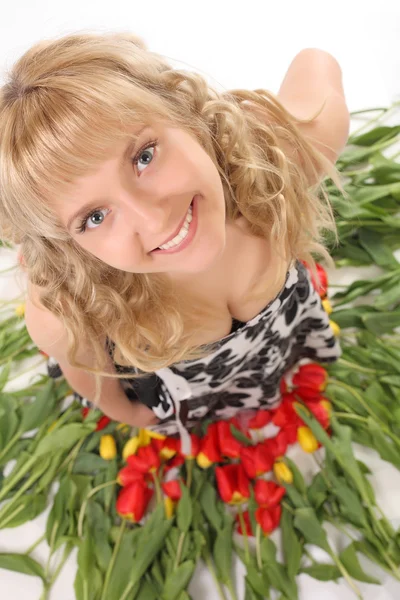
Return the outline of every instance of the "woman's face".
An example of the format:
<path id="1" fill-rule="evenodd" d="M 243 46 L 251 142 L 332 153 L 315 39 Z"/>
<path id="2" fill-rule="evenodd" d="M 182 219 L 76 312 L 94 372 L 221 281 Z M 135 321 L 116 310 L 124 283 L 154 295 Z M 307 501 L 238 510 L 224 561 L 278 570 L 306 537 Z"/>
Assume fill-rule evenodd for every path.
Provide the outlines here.
<path id="1" fill-rule="evenodd" d="M 134 148 L 131 141 L 118 144 L 114 154 L 99 167 L 96 172 L 78 179 L 68 197 L 58 201 L 57 212 L 73 238 L 80 246 L 114 268 L 133 273 L 195 273 L 207 270 L 221 254 L 225 246 L 225 203 L 221 179 L 213 162 L 194 137 L 183 130 L 158 124 L 135 129 L 134 133 Z"/>

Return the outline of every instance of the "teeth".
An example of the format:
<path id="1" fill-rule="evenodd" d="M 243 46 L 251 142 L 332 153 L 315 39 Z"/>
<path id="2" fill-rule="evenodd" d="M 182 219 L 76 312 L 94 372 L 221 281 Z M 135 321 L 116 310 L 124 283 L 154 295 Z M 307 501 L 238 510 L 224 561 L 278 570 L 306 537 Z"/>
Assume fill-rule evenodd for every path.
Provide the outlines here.
<path id="1" fill-rule="evenodd" d="M 190 205 L 186 217 L 185 221 L 181 229 L 177 235 L 171 240 L 167 243 L 159 247 L 161 249 L 168 249 L 178 245 L 186 238 L 192 218 L 192 205 Z"/>

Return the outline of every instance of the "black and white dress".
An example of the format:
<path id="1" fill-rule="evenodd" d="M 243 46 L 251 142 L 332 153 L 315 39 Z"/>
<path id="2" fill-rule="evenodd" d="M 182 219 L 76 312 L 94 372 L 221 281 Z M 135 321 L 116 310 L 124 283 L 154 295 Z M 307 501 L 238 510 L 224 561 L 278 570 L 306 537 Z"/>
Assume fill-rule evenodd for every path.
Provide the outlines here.
<path id="1" fill-rule="evenodd" d="M 313 287 L 308 270 L 299 260 L 287 272 L 284 286 L 275 298 L 256 316 L 248 322 L 233 321 L 231 333 L 212 345 L 212 352 L 204 358 L 180 362 L 140 379 L 129 379 L 129 373 L 136 370 L 117 366 L 118 371 L 126 373 L 128 378 L 121 381 L 127 396 L 133 400 L 139 400 L 153 410 L 160 422 L 150 429 L 169 435 L 178 433 L 183 434 L 205 419 L 217 420 L 230 418 L 242 410 L 274 407 L 280 399 L 280 382 L 283 374 L 293 367 L 300 359 L 307 358 L 320 362 L 334 362 L 341 354 L 341 350 L 329 324 L 329 318 L 322 305 L 319 295 Z"/>

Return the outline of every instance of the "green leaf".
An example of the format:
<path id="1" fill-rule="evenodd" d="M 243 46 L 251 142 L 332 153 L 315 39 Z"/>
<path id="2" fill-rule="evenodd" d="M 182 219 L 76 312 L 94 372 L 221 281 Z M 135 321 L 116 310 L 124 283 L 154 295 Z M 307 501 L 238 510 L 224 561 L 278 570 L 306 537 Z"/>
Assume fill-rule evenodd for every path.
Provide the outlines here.
<path id="1" fill-rule="evenodd" d="M 383 140 L 390 139 L 397 136 L 400 131 L 400 126 L 379 126 L 374 128 L 366 133 L 355 136 L 351 136 L 348 141 L 349 144 L 361 146 L 370 146 L 378 142 Z"/>
<path id="2" fill-rule="evenodd" d="M 384 433 L 375 419 L 369 416 L 368 423 L 369 433 L 376 449 L 382 458 L 395 465 L 400 469 L 400 457 L 399 446 L 396 446 Z"/>
<path id="3" fill-rule="evenodd" d="M 289 511 L 284 506 L 282 514 L 280 525 L 281 526 L 283 550 L 289 579 L 293 579 L 299 571 L 303 550 L 294 529 L 293 519 Z"/>
<path id="4" fill-rule="evenodd" d="M 261 552 L 262 558 L 267 575 L 272 587 L 274 587 L 278 590 L 289 600 L 298 600 L 298 596 L 297 585 L 295 579 L 289 579 L 286 569 L 276 560 L 276 547 L 273 541 L 270 538 L 266 537 L 261 541 Z"/>
<path id="5" fill-rule="evenodd" d="M 8 380 L 10 374 L 10 370 L 12 362 L 10 359 L 3 368 L 0 373 L 0 392 L 2 391 Z"/>
<path id="6" fill-rule="evenodd" d="M 36 494 L 29 494 L 19 498 L 18 500 L 12 502 L 12 510 L 10 514 L 5 516 L 0 523 L 0 528 L 14 528 L 34 519 L 45 510 L 47 503 L 47 494 L 42 493 L 40 494 L 34 493 Z"/>
<path id="7" fill-rule="evenodd" d="M 81 573 L 83 583 L 87 582 L 88 587 L 91 576 L 92 572 L 95 567 L 95 553 L 94 542 L 92 538 L 91 533 L 87 528 L 85 533 L 83 537 L 80 541 L 78 553 L 77 557 L 78 567 Z"/>
<path id="8" fill-rule="evenodd" d="M 232 526 L 225 526 L 224 528 L 218 531 L 214 547 L 213 555 L 219 578 L 226 584 L 231 580 L 232 574 Z"/>
<path id="9" fill-rule="evenodd" d="M 172 524 L 172 520 L 169 520 L 162 523 L 158 530 L 152 531 L 148 536 L 145 544 L 141 545 L 140 552 L 137 554 L 133 563 L 130 578 L 131 582 L 135 584 L 140 581 L 141 578 L 150 566 L 152 562 L 162 547 L 166 537 Z"/>
<path id="10" fill-rule="evenodd" d="M 89 427 L 83 424 L 72 423 L 64 426 L 59 429 L 53 431 L 44 437 L 39 443 L 34 454 L 38 457 L 45 454 L 52 453 L 58 450 L 63 450 L 68 451 L 81 439 L 87 436 L 93 431 L 93 426 Z"/>
<path id="11" fill-rule="evenodd" d="M 373 261 L 379 266 L 384 268 L 395 269 L 399 269 L 399 264 L 395 258 L 392 251 L 386 245 L 383 237 L 376 232 L 363 228 L 359 232 L 359 240 L 361 245 L 370 255 Z"/>
<path id="12" fill-rule="evenodd" d="M 244 433 L 239 430 L 233 425 L 231 423 L 230 428 L 230 430 L 233 436 L 236 439 L 243 445 L 247 447 L 248 446 L 252 446 L 254 445 L 252 440 L 247 437 Z"/>
<path id="13" fill-rule="evenodd" d="M 55 381 L 50 379 L 37 394 L 35 399 L 24 406 L 22 413 L 21 427 L 24 432 L 35 429 L 40 426 L 53 411 L 58 402 L 55 392 Z"/>
<path id="14" fill-rule="evenodd" d="M 36 561 L 29 556 L 23 554 L 11 553 L 0 553 L 0 568 L 38 577 L 45 581 L 45 574 L 42 566 Z"/>
<path id="15" fill-rule="evenodd" d="M 163 600 L 177 600 L 182 591 L 184 591 L 188 585 L 193 575 L 195 568 L 195 563 L 190 560 L 179 565 L 173 572 L 169 574 L 166 580 L 162 596 Z"/>
<path id="16" fill-rule="evenodd" d="M 359 581 L 379 585 L 382 583 L 375 578 L 368 575 L 363 571 L 360 564 L 356 553 L 356 549 L 354 543 L 351 543 L 348 547 L 339 554 L 339 559 L 340 561 L 348 572 L 350 576 Z"/>
<path id="17" fill-rule="evenodd" d="M 93 500 L 89 500 L 86 513 L 87 517 L 87 524 L 93 540 L 94 553 L 96 557 L 97 563 L 101 571 L 106 572 L 112 557 L 112 552 L 109 540 L 109 531 L 111 527 L 111 520 L 106 514 L 101 505 Z"/>
<path id="18" fill-rule="evenodd" d="M 215 530 L 220 530 L 222 526 L 222 516 L 218 509 L 219 504 L 219 500 L 215 489 L 207 480 L 204 484 L 199 497 L 200 504 L 203 512 L 207 519 Z"/>
<path id="19" fill-rule="evenodd" d="M 134 563 L 135 548 L 138 543 L 140 544 L 141 534 L 140 528 L 136 529 L 130 530 L 125 529 L 121 538 L 119 547 L 115 555 L 115 561 L 110 578 L 106 596 L 107 600 L 120 600 L 123 596 L 124 591 L 131 582 L 131 574 Z M 125 525 L 121 525 L 118 529 L 118 538 L 121 533 L 121 529 Z M 134 597 L 132 592 L 129 598 Z M 139 582 L 136 583 L 139 587 Z"/>
<path id="20" fill-rule="evenodd" d="M 386 333 L 392 333 L 394 329 L 400 326 L 400 312 L 399 310 L 391 312 L 380 312 L 375 314 L 363 315 L 362 320 L 366 328 L 373 333 L 380 335 Z"/>
<path id="21" fill-rule="evenodd" d="M 328 495 L 328 486 L 323 474 L 319 471 L 314 477 L 311 484 L 308 489 L 308 498 L 314 509 L 318 510 L 322 505 L 325 501 Z"/>
<path id="22" fill-rule="evenodd" d="M 301 495 L 306 496 L 307 494 L 307 488 L 303 477 L 295 462 L 291 460 L 287 455 L 283 458 L 292 472 L 293 476 L 293 484 L 298 491 Z"/>
<path id="23" fill-rule="evenodd" d="M 260 594 L 255 592 L 253 586 L 252 586 L 248 576 L 246 576 L 245 581 L 245 599 L 243 600 L 263 600 L 264 596 L 264 594 Z"/>
<path id="24" fill-rule="evenodd" d="M 269 593 L 270 585 L 266 573 L 257 571 L 259 570 L 251 563 L 246 565 L 246 578 L 252 590 L 263 598 Z"/>
<path id="25" fill-rule="evenodd" d="M 106 470 L 108 466 L 108 461 L 103 460 L 99 455 L 92 453 L 84 452 L 80 452 L 77 457 L 74 463 L 73 467 L 72 472 L 78 474 L 90 474 Z"/>
<path id="26" fill-rule="evenodd" d="M 191 498 L 187 488 L 182 482 L 180 482 L 181 492 L 181 498 L 179 501 L 177 509 L 177 521 L 178 527 L 181 531 L 186 533 L 188 531 L 192 521 L 193 515 L 193 511 Z"/>
<path id="27" fill-rule="evenodd" d="M 314 510 L 310 508 L 299 508 L 295 510 L 294 525 L 303 535 L 307 543 L 313 544 L 325 550 L 328 554 L 332 554 L 327 538 L 326 533 L 316 516 Z"/>
<path id="28" fill-rule="evenodd" d="M 342 577 L 341 573 L 337 566 L 332 564 L 315 564 L 311 566 L 301 569 L 301 573 L 309 575 L 311 577 L 320 581 L 329 581 L 333 580 L 335 581 Z"/>

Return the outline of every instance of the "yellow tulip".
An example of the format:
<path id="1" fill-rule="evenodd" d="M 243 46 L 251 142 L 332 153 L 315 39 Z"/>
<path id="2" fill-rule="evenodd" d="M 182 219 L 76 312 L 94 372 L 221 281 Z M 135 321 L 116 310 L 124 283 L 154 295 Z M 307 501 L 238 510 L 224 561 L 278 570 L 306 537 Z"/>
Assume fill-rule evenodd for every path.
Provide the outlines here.
<path id="1" fill-rule="evenodd" d="M 280 484 L 284 482 L 290 484 L 293 482 L 293 474 L 292 472 L 287 465 L 283 462 L 275 462 L 273 469 L 274 471 L 275 476 Z"/>
<path id="2" fill-rule="evenodd" d="M 200 452 L 197 456 L 197 463 L 201 468 L 206 469 L 210 467 L 214 463 L 211 461 L 209 459 L 203 452 Z"/>
<path id="3" fill-rule="evenodd" d="M 136 436 L 128 440 L 124 446 L 122 454 L 124 460 L 126 461 L 128 457 L 128 456 L 132 455 L 136 453 L 138 448 L 139 448 L 139 438 L 140 437 Z"/>
<path id="4" fill-rule="evenodd" d="M 164 506 L 166 518 L 169 519 L 174 515 L 176 504 L 171 498 L 165 496 L 164 501 Z"/>
<path id="5" fill-rule="evenodd" d="M 115 440 L 113 436 L 108 434 L 109 435 L 103 435 L 100 440 L 100 449 L 99 447 L 100 456 L 105 460 L 111 460 L 115 458 L 117 453 L 117 449 Z"/>
<path id="6" fill-rule="evenodd" d="M 340 333 L 340 328 L 338 324 L 331 320 L 330 319 L 329 323 L 335 337 L 339 337 Z"/>
<path id="7" fill-rule="evenodd" d="M 15 314 L 19 317 L 23 317 L 25 314 L 25 303 L 21 304 L 19 304 L 15 309 Z"/>
<path id="8" fill-rule="evenodd" d="M 297 432 L 297 438 L 300 445 L 303 450 L 308 453 L 314 453 L 318 448 L 318 442 L 310 428 L 304 426 L 299 428 Z"/>
<path id="9" fill-rule="evenodd" d="M 333 309 L 331 304 L 328 298 L 325 298 L 322 302 L 323 307 L 326 313 L 329 315 L 333 312 Z"/>

